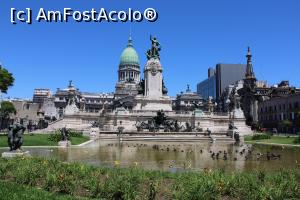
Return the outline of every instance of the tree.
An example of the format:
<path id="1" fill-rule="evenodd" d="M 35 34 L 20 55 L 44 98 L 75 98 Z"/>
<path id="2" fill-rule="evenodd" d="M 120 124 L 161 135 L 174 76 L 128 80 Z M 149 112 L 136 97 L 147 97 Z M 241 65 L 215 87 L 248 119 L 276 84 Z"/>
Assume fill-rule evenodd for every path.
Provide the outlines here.
<path id="1" fill-rule="evenodd" d="M 285 128 L 285 129 L 287 133 L 288 129 L 294 124 L 289 120 L 285 120 L 281 122 L 281 126 Z"/>
<path id="2" fill-rule="evenodd" d="M 5 127 L 4 125 L 7 125 L 10 118 L 10 114 L 16 114 L 16 110 L 14 106 L 11 102 L 7 101 L 3 101 L 2 103 L 1 101 L 0 114 L 0 129 L 1 129 Z"/>
<path id="3" fill-rule="evenodd" d="M 8 88 L 12 86 L 13 86 L 14 80 L 13 76 L 12 74 L 7 71 L 9 70 L 7 70 L 0 65 L 0 92 L 5 93 L 7 93 Z"/>
<path id="4" fill-rule="evenodd" d="M 299 111 L 296 116 L 296 125 L 299 129 L 300 127 L 300 111 Z"/>
<path id="5" fill-rule="evenodd" d="M 14 103 L 12 103 L 8 101 L 3 101 L 2 103 L 1 101 L 0 116 L 4 118 L 8 118 L 10 114 L 16 113 L 16 110 L 13 104 Z"/>

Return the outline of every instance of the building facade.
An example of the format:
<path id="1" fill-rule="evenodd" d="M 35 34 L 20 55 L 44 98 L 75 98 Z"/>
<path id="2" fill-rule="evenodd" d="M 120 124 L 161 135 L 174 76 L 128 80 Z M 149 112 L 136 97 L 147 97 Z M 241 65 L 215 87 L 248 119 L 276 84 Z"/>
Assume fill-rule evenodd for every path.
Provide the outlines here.
<path id="1" fill-rule="evenodd" d="M 16 110 L 16 113 L 11 115 L 11 119 L 16 120 L 22 124 L 26 125 L 25 126 L 29 125 L 33 126 L 38 127 L 39 123 L 44 117 L 42 112 L 41 111 L 40 105 L 39 103 L 35 103 L 29 100 L 21 99 L 12 99 L 14 100 L 10 100 L 14 106 Z"/>
<path id="2" fill-rule="evenodd" d="M 246 65 L 240 64 L 223 64 L 219 63 L 218 65 L 217 63 L 215 70 L 213 68 L 209 68 L 208 71 L 208 78 L 201 82 L 197 84 L 197 93 L 203 97 L 206 101 L 210 96 L 214 100 L 218 102 L 220 99 L 222 94 L 229 85 L 234 84 L 238 81 L 243 80 L 246 70 Z"/>
<path id="3" fill-rule="evenodd" d="M 216 99 L 216 76 L 214 75 L 197 84 L 197 94 L 202 96 L 204 98 L 202 99 L 208 100 L 209 97 L 213 97 L 211 98 Z"/>
<path id="4" fill-rule="evenodd" d="M 120 99 L 126 97 L 130 95 L 134 96 L 138 94 L 140 79 L 140 64 L 138 55 L 135 49 L 134 49 L 131 37 L 130 36 L 128 42 L 127 46 L 123 51 L 121 55 L 120 60 L 118 72 L 118 80 L 116 84 L 115 91 L 115 99 Z"/>
<path id="5" fill-rule="evenodd" d="M 35 103 L 39 103 L 41 105 L 43 104 L 44 100 L 51 97 L 52 96 L 51 93 L 50 89 L 44 89 L 38 88 L 40 89 L 35 89 L 34 92 L 32 101 Z"/>
<path id="6" fill-rule="evenodd" d="M 300 94 L 291 94 L 291 95 L 269 99 L 260 103 L 258 107 L 259 118 L 260 124 L 261 122 L 262 127 L 270 129 L 270 130 L 276 128 L 280 132 L 290 132 L 295 133 L 300 132 Z"/>
<path id="7" fill-rule="evenodd" d="M 222 93 L 225 89 L 227 87 L 231 84 L 233 84 L 240 80 L 243 80 L 246 70 L 246 65 L 242 64 L 217 64 L 216 67 L 216 99 L 218 102 L 220 98 Z"/>
<path id="8" fill-rule="evenodd" d="M 253 68 L 252 63 L 252 56 L 249 46 L 248 51 L 246 56 L 247 58 L 247 64 L 246 71 L 244 79 L 243 87 L 237 91 L 241 98 L 241 106 L 245 116 L 247 124 L 250 126 L 256 126 L 260 123 L 258 111 L 259 111 L 259 105 L 263 103 L 264 101 L 275 98 L 279 98 L 286 97 L 293 94 L 300 93 L 300 90 L 294 87 L 290 86 L 288 81 L 283 81 L 276 86 L 271 87 L 267 87 L 267 85 L 257 81 Z"/>
<path id="9" fill-rule="evenodd" d="M 188 84 L 186 92 L 182 92 L 182 93 L 177 95 L 176 99 L 174 101 L 173 106 L 173 110 L 182 111 L 191 111 L 195 110 L 196 107 L 203 107 L 203 99 L 200 95 L 196 93 L 191 91 Z"/>
<path id="10" fill-rule="evenodd" d="M 56 108 L 58 118 L 60 118 L 64 116 L 66 106 L 67 106 L 68 102 L 71 98 L 75 98 L 76 105 L 79 109 L 80 110 L 84 112 L 95 113 L 99 113 L 102 109 L 108 110 L 112 110 L 114 106 L 114 94 L 112 93 L 98 93 L 82 92 L 77 89 L 72 82 L 73 81 L 70 81 L 68 87 L 64 89 L 57 89 L 56 93 L 54 95 L 54 104 Z"/>

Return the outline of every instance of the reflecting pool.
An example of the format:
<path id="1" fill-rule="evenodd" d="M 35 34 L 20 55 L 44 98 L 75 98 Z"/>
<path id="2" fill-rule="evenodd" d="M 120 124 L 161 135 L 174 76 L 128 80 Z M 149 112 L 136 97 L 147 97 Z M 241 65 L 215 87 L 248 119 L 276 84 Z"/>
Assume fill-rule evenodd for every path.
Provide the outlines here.
<path id="1" fill-rule="evenodd" d="M 23 148 L 29 151 L 31 155 L 49 158 L 53 157 L 62 161 L 73 162 L 79 162 L 99 166 L 118 166 L 122 167 L 137 166 L 147 169 L 156 169 L 175 172 L 177 171 L 190 170 L 217 169 L 222 169 L 228 171 L 237 170 L 242 171 L 257 170 L 262 169 L 275 170 L 283 168 L 295 169 L 296 168 L 300 169 L 300 147 L 287 147 L 263 145 L 252 145 L 248 144 L 242 145 L 235 145 L 230 143 L 222 142 L 210 143 L 209 141 L 195 142 L 169 142 L 147 141 L 127 141 L 121 142 L 117 140 L 97 140 L 83 147 L 59 148 Z M 6 151 L 8 149 L 1 149 L 0 152 Z"/>

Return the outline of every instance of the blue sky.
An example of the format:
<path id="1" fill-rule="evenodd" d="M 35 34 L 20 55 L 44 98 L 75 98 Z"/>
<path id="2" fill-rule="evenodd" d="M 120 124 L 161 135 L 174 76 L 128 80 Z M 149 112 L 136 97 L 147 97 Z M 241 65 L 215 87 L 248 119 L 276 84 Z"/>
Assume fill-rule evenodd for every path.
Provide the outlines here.
<path id="1" fill-rule="evenodd" d="M 275 84 L 282 80 L 289 80 L 292 85 L 300 87 L 300 11 L 300 0 L 285 0 L 204 0 L 172 0 L 102 0 L 29 0 L 25 1 L 17 0 L 7 0 L 0 3 L 0 61 L 16 78 L 15 83 L 6 96 L 17 97 L 32 97 L 34 88 L 49 88 L 54 91 L 58 88 L 63 88 L 68 84 L 68 80 L 73 80 L 76 86 L 83 91 L 98 92 L 113 92 L 117 78 L 117 72 L 120 54 L 126 45 L 131 25 L 134 45 L 139 55 L 142 70 L 146 61 L 145 52 L 150 47 L 149 34 L 156 35 L 162 44 L 161 59 L 164 69 L 165 82 L 169 90 L 169 94 L 173 96 L 186 89 L 186 84 L 190 84 L 192 89 L 196 91 L 196 84 L 207 77 L 207 67 L 213 67 L 218 63 L 246 63 L 245 57 L 247 46 L 252 48 L 254 69 L 258 79 L 267 80 L 269 84 Z M 65 7 L 69 7 L 75 10 L 82 10 L 94 8 L 98 9 L 103 7 L 109 10 L 125 10 L 129 8 L 140 10 L 150 7 L 154 7 L 159 14 L 157 22 L 128 23 L 35 23 L 31 25 L 21 24 L 14 25 L 10 23 L 10 10 L 13 6 L 19 9 L 32 8 L 35 13 L 41 7 L 46 9 L 61 10 Z"/>

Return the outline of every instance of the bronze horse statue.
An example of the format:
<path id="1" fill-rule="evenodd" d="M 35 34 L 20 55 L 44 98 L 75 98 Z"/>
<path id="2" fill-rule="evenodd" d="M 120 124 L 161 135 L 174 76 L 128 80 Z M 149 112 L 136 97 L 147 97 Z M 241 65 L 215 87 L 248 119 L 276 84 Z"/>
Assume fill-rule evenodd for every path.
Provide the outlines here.
<path id="1" fill-rule="evenodd" d="M 12 151 L 20 149 L 23 143 L 23 135 L 26 129 L 23 125 L 19 124 L 14 124 L 9 127 L 8 138 L 8 144 L 10 148 L 10 151 Z"/>

